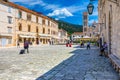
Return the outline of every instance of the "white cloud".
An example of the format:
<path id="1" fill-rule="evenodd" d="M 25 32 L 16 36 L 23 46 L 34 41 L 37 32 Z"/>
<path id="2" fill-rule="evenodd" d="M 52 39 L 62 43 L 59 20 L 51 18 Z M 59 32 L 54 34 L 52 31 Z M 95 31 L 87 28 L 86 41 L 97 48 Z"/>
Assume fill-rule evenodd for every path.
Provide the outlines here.
<path id="1" fill-rule="evenodd" d="M 68 9 L 71 13 L 76 13 L 82 15 L 80 14 L 87 11 L 87 6 L 89 2 L 83 2 L 85 3 L 76 4 L 75 6 L 75 4 L 64 8 Z M 82 4 L 82 5 L 81 6 L 81 4 Z"/>
<path id="2" fill-rule="evenodd" d="M 38 5 L 43 6 L 44 9 L 47 10 L 49 9 L 54 10 L 59 8 L 59 5 L 50 4 L 46 3 L 42 0 L 35 0 L 37 1 L 33 0 L 9 0 L 12 2 L 18 2 L 26 4 L 29 4 L 31 6 L 35 6 L 33 5 L 40 4 Z"/>
<path id="3" fill-rule="evenodd" d="M 12 2 L 18 2 L 30 5 L 31 6 L 35 6 L 33 5 L 40 4 L 41 6 L 45 6 L 48 5 L 41 0 L 35 0 L 37 1 L 33 0 L 9 0 Z"/>
<path id="4" fill-rule="evenodd" d="M 37 1 L 32 3 L 29 5 L 34 5 L 42 3 L 39 1 Z"/>
<path id="5" fill-rule="evenodd" d="M 48 16 L 54 16 L 58 18 L 64 18 L 68 17 L 73 16 L 73 14 L 69 12 L 66 8 L 61 8 L 63 9 L 55 10 L 51 13 L 48 14 Z"/>
<path id="6" fill-rule="evenodd" d="M 40 4 L 40 6 L 46 6 L 47 4 L 41 0 L 36 0 L 38 1 L 33 1 L 33 2 L 29 4 L 32 6 L 33 6 L 37 4 Z"/>
<path id="7" fill-rule="evenodd" d="M 55 20 L 59 20 L 59 18 L 55 18 Z"/>
<path id="8" fill-rule="evenodd" d="M 45 10 L 49 9 L 54 10 L 59 9 L 59 5 L 48 4 L 47 3 L 45 7 L 44 5 L 44 9 L 47 9 Z"/>
<path id="9" fill-rule="evenodd" d="M 30 6 L 34 6 L 34 5 L 38 4 L 44 8 L 46 10 L 54 10 L 62 8 L 59 6 L 61 5 L 56 4 L 58 5 L 45 3 L 43 0 L 9 0 L 12 2 L 18 2 L 30 5 Z M 83 8 L 83 6 L 79 6 L 78 4 L 78 6 L 75 5 L 67 7 L 64 7 L 72 13 L 74 13 L 78 11 L 85 10 L 86 9 L 85 5 Z"/>
<path id="10" fill-rule="evenodd" d="M 86 7 L 80 6 L 68 6 L 70 7 L 66 7 L 70 12 L 74 13 L 80 11 L 86 10 Z"/>

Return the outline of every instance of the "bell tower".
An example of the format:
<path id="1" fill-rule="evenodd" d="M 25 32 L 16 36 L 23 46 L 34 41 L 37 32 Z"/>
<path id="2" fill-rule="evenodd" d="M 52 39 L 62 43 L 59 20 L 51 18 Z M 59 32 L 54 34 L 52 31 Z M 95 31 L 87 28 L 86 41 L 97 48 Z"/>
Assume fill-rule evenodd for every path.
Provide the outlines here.
<path id="1" fill-rule="evenodd" d="M 86 35 L 87 35 L 87 30 L 88 32 L 87 28 L 88 30 L 88 13 L 87 12 L 83 12 L 83 34 Z"/>

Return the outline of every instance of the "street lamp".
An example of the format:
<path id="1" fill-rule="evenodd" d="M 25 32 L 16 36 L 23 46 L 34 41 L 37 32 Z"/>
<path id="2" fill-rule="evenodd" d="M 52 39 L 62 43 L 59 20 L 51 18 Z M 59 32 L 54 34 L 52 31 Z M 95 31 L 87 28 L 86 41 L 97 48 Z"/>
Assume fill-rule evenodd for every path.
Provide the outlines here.
<path id="1" fill-rule="evenodd" d="M 93 12 L 94 6 L 94 5 L 90 2 L 87 7 L 87 9 L 90 16 Z"/>

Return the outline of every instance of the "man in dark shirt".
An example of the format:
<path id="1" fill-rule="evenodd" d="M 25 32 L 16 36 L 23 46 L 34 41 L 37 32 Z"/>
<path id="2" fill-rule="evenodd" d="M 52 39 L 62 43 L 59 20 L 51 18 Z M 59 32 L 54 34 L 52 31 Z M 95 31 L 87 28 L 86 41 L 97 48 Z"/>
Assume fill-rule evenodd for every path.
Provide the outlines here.
<path id="1" fill-rule="evenodd" d="M 29 46 L 29 42 L 26 40 L 24 43 L 24 50 L 26 51 L 27 48 L 27 53 L 29 53 L 29 48 L 28 50 Z"/>

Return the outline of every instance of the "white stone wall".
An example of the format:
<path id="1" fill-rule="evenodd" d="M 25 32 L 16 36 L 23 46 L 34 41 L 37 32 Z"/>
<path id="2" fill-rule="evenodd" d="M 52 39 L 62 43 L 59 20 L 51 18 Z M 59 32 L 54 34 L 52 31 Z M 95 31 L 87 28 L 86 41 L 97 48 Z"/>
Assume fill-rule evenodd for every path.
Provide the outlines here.
<path id="1" fill-rule="evenodd" d="M 116 5 L 114 5 L 113 10 L 113 22 L 112 26 L 113 30 L 113 35 L 112 39 L 113 37 L 112 41 L 113 40 L 112 44 L 113 42 L 112 49 L 113 54 L 114 54 L 120 58 L 120 44 L 119 46 L 120 42 L 120 26 L 119 28 L 120 24 L 120 7 Z"/>
<path id="2" fill-rule="evenodd" d="M 6 5 L 2 4 L 0 4 L 0 32 L 5 33 L 7 33 L 7 28 L 10 27 L 14 28 L 15 24 L 14 26 L 15 22 L 15 9 Z M 8 17 L 11 17 L 12 19 L 12 23 L 10 25 L 8 22 Z M 10 10 L 12 11 L 8 12 L 8 9 L 11 8 Z"/>
<path id="3" fill-rule="evenodd" d="M 11 43 L 10 44 L 12 44 L 13 43 L 13 38 L 12 38 L 14 36 L 14 29 L 15 29 L 15 14 L 16 12 L 15 12 L 15 9 L 13 7 L 11 7 L 5 4 L 0 3 L 0 34 L 2 37 L 1 37 L 0 46 L 3 46 L 2 44 L 4 44 L 4 46 L 8 46 L 9 44 L 8 44 L 8 40 L 11 39 Z M 11 21 L 12 23 L 10 23 L 8 22 L 8 17 L 11 17 Z M 10 27 L 12 29 L 10 30 L 11 32 L 9 33 L 8 28 Z M 4 42 L 4 43 L 2 41 L 3 38 L 6 39 Z M 10 38 L 8 39 L 8 38 Z"/>

